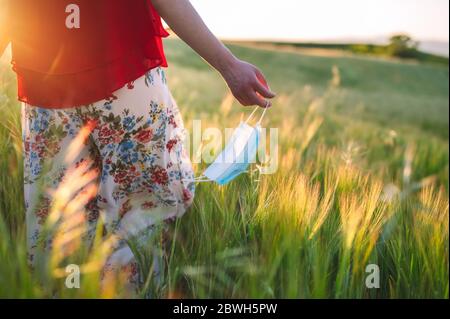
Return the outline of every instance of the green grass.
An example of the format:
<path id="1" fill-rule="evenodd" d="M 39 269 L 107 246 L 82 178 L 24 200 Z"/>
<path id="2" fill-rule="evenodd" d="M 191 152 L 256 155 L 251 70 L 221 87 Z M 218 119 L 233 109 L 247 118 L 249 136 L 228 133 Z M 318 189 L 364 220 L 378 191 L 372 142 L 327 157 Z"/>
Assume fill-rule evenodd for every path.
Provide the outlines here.
<path id="1" fill-rule="evenodd" d="M 276 174 L 242 176 L 223 188 L 205 183 L 198 186 L 193 207 L 176 225 L 172 244 L 169 248 L 168 269 L 162 285 L 153 291 L 152 297 L 183 297 L 326 298 L 448 298 L 448 84 L 448 68 L 440 65 L 395 62 L 358 57 L 319 57 L 292 52 L 274 51 L 229 45 L 233 52 L 261 68 L 278 96 L 264 122 L 265 126 L 279 128 L 279 167 Z M 60 280 L 52 278 L 46 268 L 33 277 L 27 269 L 25 255 L 19 109 L 14 93 L 15 77 L 3 63 L 0 68 L 0 216 L 0 297 L 50 297 L 56 292 L 61 297 L 109 297 L 115 293 L 99 293 L 95 273 L 82 278 L 82 289 L 74 291 L 62 288 Z M 214 126 L 221 128 L 236 126 L 244 109 L 235 102 L 230 108 L 226 86 L 217 74 L 180 41 L 170 40 L 165 43 L 170 66 L 167 72 L 170 86 L 182 112 L 186 127 L 191 128 L 193 119 L 202 119 L 205 127 Z M 380 289 L 367 289 L 365 283 L 367 264 L 378 264 L 381 272 Z M 199 173 L 204 165 L 195 167 Z"/>

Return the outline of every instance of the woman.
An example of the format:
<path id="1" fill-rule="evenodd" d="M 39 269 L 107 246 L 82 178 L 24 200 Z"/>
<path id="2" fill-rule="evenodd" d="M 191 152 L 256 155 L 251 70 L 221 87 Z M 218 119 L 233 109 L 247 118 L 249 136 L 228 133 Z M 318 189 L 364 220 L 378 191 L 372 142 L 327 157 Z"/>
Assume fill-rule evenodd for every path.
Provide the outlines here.
<path id="1" fill-rule="evenodd" d="M 39 0 L 2 0 L 3 20 L 0 31 L 0 54 L 10 41 L 12 45 L 12 64 L 18 80 L 18 97 L 22 103 L 25 198 L 30 262 L 34 259 L 42 227 L 49 212 L 50 195 L 36 196 L 45 163 L 51 160 L 52 168 L 44 174 L 51 188 L 58 188 L 69 168 L 64 159 L 68 144 L 84 129 L 89 128 L 89 138 L 73 161 L 76 167 L 88 162 L 100 171 L 99 188 L 95 198 L 86 205 L 87 215 L 92 231 L 101 215 L 108 231 L 124 239 L 109 259 L 108 266 L 117 270 L 134 264 L 133 254 L 125 242 L 131 238 L 147 237 L 156 221 L 169 221 L 184 214 L 193 200 L 194 184 L 183 182 L 192 178 L 193 174 L 190 162 L 183 147 L 183 125 L 180 114 L 168 88 L 162 67 L 167 66 L 161 39 L 168 35 L 161 23 L 160 15 L 174 31 L 181 38 L 222 75 L 237 100 L 244 105 L 270 106 L 269 99 L 275 96 L 269 89 L 261 72 L 253 66 L 236 58 L 208 29 L 188 0 Z M 133 275 L 136 267 L 131 266 Z"/>

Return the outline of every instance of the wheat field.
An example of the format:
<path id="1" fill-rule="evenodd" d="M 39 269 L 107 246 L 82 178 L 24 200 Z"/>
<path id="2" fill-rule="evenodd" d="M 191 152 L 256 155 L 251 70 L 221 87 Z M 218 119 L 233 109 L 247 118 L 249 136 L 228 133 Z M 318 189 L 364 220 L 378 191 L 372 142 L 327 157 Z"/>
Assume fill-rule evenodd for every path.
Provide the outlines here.
<path id="1" fill-rule="evenodd" d="M 449 153 L 448 136 L 448 66 L 395 61 L 345 55 L 318 56 L 297 52 L 286 52 L 234 44 L 229 47 L 241 58 L 257 65 L 263 70 L 277 96 L 263 123 L 266 128 L 278 128 L 278 154 L 267 154 L 270 160 L 277 161 L 278 169 L 274 174 L 260 176 L 255 168 L 223 187 L 207 183 L 198 184 L 193 207 L 173 227 L 166 251 L 166 270 L 158 281 L 151 277 L 151 264 L 144 251 L 137 252 L 145 282 L 140 292 L 132 297 L 151 298 L 448 298 L 449 267 L 448 260 L 448 157 Z M 57 246 L 44 257 L 42 265 L 31 273 L 27 265 L 23 200 L 20 116 L 20 105 L 15 100 L 15 78 L 4 58 L 0 66 L 0 267 L 0 298 L 111 298 L 130 297 L 121 290 L 120 278 L 110 278 L 106 286 L 99 287 L 99 271 L 114 238 L 99 236 L 91 250 L 87 250 L 77 238 L 72 239 L 69 252 Z M 252 110 L 243 108 L 233 100 L 219 76 L 179 40 L 168 40 L 165 44 L 170 67 L 167 71 L 169 85 L 182 113 L 186 128 L 191 129 L 193 121 L 200 119 L 205 127 L 234 127 Z M 68 290 L 64 284 L 64 264 L 70 262 L 82 265 L 81 288 Z M 380 272 L 379 288 L 370 289 L 366 285 L 367 265 L 377 265 Z M 64 218 L 63 199 L 56 198 L 52 212 L 55 219 Z M 48 229 L 64 239 L 65 230 Z M 207 165 L 195 164 L 196 173 L 200 173 Z M 149 245 L 158 245 L 161 237 L 157 235 Z M 48 228 L 57 227 L 56 223 L 49 223 Z"/>

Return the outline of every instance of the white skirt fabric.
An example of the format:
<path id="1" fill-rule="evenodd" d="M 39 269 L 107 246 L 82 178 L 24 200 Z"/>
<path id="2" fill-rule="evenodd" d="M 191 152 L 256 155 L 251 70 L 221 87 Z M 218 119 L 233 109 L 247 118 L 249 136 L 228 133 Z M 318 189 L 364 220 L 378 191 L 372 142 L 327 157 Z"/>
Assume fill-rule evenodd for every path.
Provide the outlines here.
<path id="1" fill-rule="evenodd" d="M 51 209 L 53 199 L 50 190 L 56 190 L 63 183 L 68 169 L 87 163 L 98 170 L 98 193 L 85 207 L 86 219 L 90 222 L 91 238 L 97 222 L 101 217 L 107 232 L 116 234 L 125 240 L 142 234 L 159 222 L 171 220 L 184 214 L 192 202 L 194 195 L 194 183 L 185 182 L 193 180 L 193 171 L 189 157 L 183 145 L 185 131 L 180 113 L 167 85 L 164 69 L 157 67 L 140 78 L 115 92 L 111 98 L 81 107 L 61 109 L 49 109 L 23 104 L 22 114 L 25 200 L 30 263 L 33 263 L 35 251 L 41 241 L 42 246 L 51 248 L 51 240 L 40 238 L 42 228 Z M 70 146 L 79 134 L 83 134 L 87 128 L 89 133 L 85 142 L 80 146 L 74 159 L 70 165 L 66 162 Z M 133 258 L 130 249 L 122 246 L 125 250 L 116 254 L 125 265 Z"/>

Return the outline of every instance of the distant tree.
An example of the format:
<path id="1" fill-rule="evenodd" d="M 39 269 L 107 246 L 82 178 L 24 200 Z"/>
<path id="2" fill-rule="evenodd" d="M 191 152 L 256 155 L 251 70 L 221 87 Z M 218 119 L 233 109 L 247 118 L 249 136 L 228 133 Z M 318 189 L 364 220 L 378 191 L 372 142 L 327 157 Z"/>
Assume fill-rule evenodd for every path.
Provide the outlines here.
<path id="1" fill-rule="evenodd" d="M 389 40 L 389 43 L 387 47 L 387 52 L 392 56 L 403 58 L 412 58 L 417 56 L 418 52 L 417 48 L 419 43 L 413 40 L 410 36 L 403 34 L 393 35 Z"/>

